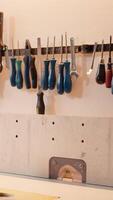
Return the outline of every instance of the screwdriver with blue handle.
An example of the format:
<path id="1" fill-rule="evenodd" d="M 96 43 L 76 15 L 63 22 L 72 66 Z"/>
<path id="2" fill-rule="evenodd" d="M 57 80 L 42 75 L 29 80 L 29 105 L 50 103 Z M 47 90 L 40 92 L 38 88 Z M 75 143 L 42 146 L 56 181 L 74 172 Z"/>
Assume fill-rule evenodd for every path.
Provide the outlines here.
<path id="1" fill-rule="evenodd" d="M 64 63 L 65 74 L 64 77 L 64 90 L 66 93 L 70 93 L 72 90 L 72 82 L 70 72 L 70 62 L 68 60 L 67 43 L 67 33 L 65 33 L 65 37 L 66 49 L 66 61 Z"/>
<path id="2" fill-rule="evenodd" d="M 46 55 L 46 60 L 44 60 L 44 68 L 42 76 L 41 85 L 43 90 L 48 90 L 48 84 L 49 70 L 49 66 L 50 60 L 48 58 L 48 53 L 49 41 L 49 37 L 47 38 L 47 42 Z"/>
<path id="3" fill-rule="evenodd" d="M 25 55 L 23 61 L 24 59 L 25 68 L 24 73 L 25 85 L 27 89 L 30 89 L 31 88 L 30 73 L 30 63 L 31 49 L 29 40 L 26 40 L 25 45 Z"/>
<path id="4" fill-rule="evenodd" d="M 51 91 L 52 90 L 55 88 L 56 82 L 56 74 L 55 70 L 56 60 L 54 55 L 55 51 L 55 38 L 54 36 L 53 49 L 53 56 L 51 60 L 50 61 L 50 70 L 48 80 L 48 87 Z"/>
<path id="5" fill-rule="evenodd" d="M 59 65 L 59 72 L 57 80 L 57 90 L 58 94 L 62 95 L 64 92 L 64 70 L 63 55 L 63 35 L 61 35 L 61 61 Z"/>
<path id="6" fill-rule="evenodd" d="M 18 42 L 18 57 L 16 61 L 16 85 L 18 89 L 22 89 L 23 87 L 23 78 L 21 66 L 22 64 L 22 59 L 21 61 L 19 56 L 20 56 L 19 52 L 20 54 L 19 47 L 19 40 Z"/>
<path id="7" fill-rule="evenodd" d="M 13 38 L 12 41 L 12 56 L 10 60 L 11 62 L 11 69 L 10 82 L 12 87 L 15 87 L 16 85 L 16 58 L 14 56 L 14 51 Z"/>

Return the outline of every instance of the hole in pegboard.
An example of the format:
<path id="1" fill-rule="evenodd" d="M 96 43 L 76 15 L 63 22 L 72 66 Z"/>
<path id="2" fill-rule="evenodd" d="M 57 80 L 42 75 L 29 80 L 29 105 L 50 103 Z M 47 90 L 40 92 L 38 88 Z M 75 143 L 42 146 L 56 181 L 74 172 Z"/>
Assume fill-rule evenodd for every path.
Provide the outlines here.
<path id="1" fill-rule="evenodd" d="M 56 138 L 52 137 L 52 141 L 56 140 L 54 139 Z"/>
<path id="2" fill-rule="evenodd" d="M 55 122 L 53 120 L 52 124 L 55 125 Z"/>
<path id="3" fill-rule="evenodd" d="M 14 137 L 18 138 L 18 135 L 17 135 Z"/>
<path id="4" fill-rule="evenodd" d="M 82 126 L 84 126 L 84 123 L 82 123 Z"/>
<path id="5" fill-rule="evenodd" d="M 16 123 L 18 123 L 18 120 L 16 120 Z"/>
<path id="6" fill-rule="evenodd" d="M 86 142 L 82 139 L 81 142 L 82 143 Z"/>

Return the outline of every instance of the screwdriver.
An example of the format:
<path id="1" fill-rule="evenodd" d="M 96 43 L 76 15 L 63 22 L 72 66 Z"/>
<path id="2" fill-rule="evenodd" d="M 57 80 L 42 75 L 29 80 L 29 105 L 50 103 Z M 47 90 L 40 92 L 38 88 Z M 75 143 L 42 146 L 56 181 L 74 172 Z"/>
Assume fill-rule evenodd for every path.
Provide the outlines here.
<path id="1" fill-rule="evenodd" d="M 30 64 L 29 60 L 30 62 L 31 51 L 30 53 L 31 49 L 29 40 L 26 40 L 25 45 L 25 55 L 23 60 L 24 60 L 25 69 L 24 74 L 25 84 L 27 89 L 30 89 L 31 87 L 30 76 L 29 72 L 30 68 Z"/>
<path id="2" fill-rule="evenodd" d="M 102 41 L 101 54 L 101 59 L 97 69 L 96 78 L 96 82 L 99 84 L 104 84 L 105 82 L 105 73 L 106 75 L 105 69 L 105 65 L 103 56 L 104 44 L 104 40 Z"/>
<path id="3" fill-rule="evenodd" d="M 20 60 L 19 53 L 20 53 L 19 46 L 19 40 L 18 42 L 18 57 L 16 61 L 16 85 L 18 89 L 24 88 L 23 87 L 23 78 L 21 66 L 22 64 L 22 60 Z"/>
<path id="4" fill-rule="evenodd" d="M 46 60 L 44 62 L 44 69 L 42 77 L 42 81 L 41 82 L 42 88 L 43 90 L 47 90 L 48 88 L 48 84 L 49 70 L 49 66 L 50 60 L 48 58 L 48 53 L 49 41 L 49 37 L 47 38 L 47 42 L 46 55 Z"/>
<path id="5" fill-rule="evenodd" d="M 54 53 L 55 49 L 55 38 L 54 36 L 53 49 L 53 56 L 51 60 L 50 61 L 50 70 L 48 80 L 48 87 L 51 91 L 52 90 L 55 88 L 56 82 L 56 75 L 55 70 L 56 60 L 54 55 L 55 51 Z"/>
<path id="6" fill-rule="evenodd" d="M 61 96 L 64 92 L 64 70 L 63 55 L 63 35 L 61 35 L 61 61 L 59 65 L 59 72 L 57 82 L 57 91 Z"/>
<path id="7" fill-rule="evenodd" d="M 16 58 L 14 56 L 14 51 L 13 38 L 12 40 L 12 56 L 10 60 L 11 60 L 11 69 L 10 82 L 12 87 L 16 86 Z"/>
<path id="8" fill-rule="evenodd" d="M 65 72 L 64 81 L 64 90 L 66 93 L 70 93 L 72 90 L 72 82 L 70 74 L 70 62 L 68 60 L 67 43 L 67 33 L 65 33 L 65 37 L 66 49 L 66 61 L 64 63 Z"/>
<path id="9" fill-rule="evenodd" d="M 41 82 L 40 80 L 38 83 L 38 88 L 37 99 L 36 110 L 37 114 L 45 114 L 45 106 L 43 96 L 44 98 L 44 94 L 41 87 Z M 41 81 L 42 75 L 42 71 L 41 66 L 42 68 L 41 63 L 41 57 L 40 59 L 41 53 L 41 38 L 37 38 L 37 61 L 39 57 L 39 62 L 36 63 L 39 63 L 41 73 L 40 74 L 40 79 Z"/>
<path id="10" fill-rule="evenodd" d="M 90 75 L 92 72 L 94 67 L 95 55 L 96 55 L 97 43 L 95 41 L 93 52 L 93 56 L 91 66 L 89 70 L 87 71 L 87 75 Z"/>
<path id="11" fill-rule="evenodd" d="M 106 87 L 109 88 L 111 87 L 112 75 L 112 69 L 111 56 L 111 46 L 112 40 L 112 36 L 110 36 L 110 40 L 109 49 L 109 55 L 108 62 L 107 67 L 108 65 L 106 72 Z"/>

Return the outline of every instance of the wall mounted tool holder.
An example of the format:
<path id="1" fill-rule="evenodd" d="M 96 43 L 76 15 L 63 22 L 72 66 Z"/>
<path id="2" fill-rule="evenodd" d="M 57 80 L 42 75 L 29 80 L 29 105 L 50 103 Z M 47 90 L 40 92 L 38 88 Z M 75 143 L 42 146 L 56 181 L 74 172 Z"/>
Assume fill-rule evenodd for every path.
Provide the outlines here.
<path id="1" fill-rule="evenodd" d="M 84 44 L 85 45 L 81 45 L 75 46 L 75 53 L 92 53 L 94 48 L 94 45 Z M 37 55 L 37 50 L 36 48 L 32 48 L 31 51 L 32 55 Z M 60 54 L 60 51 L 61 47 L 55 47 L 55 54 Z M 104 51 L 109 51 L 109 44 L 104 44 Z M 46 54 L 46 47 L 43 47 L 41 50 L 41 54 L 44 55 Z M 101 52 L 101 44 L 99 44 L 98 43 L 96 52 Z M 25 49 L 20 49 L 20 53 L 21 57 L 23 55 L 25 55 Z M 48 52 L 50 54 L 52 54 L 53 47 L 49 47 Z M 14 55 L 17 56 L 18 54 L 18 49 L 14 49 Z M 64 45 L 63 49 L 63 53 L 66 53 L 66 48 Z M 68 47 L 68 53 L 72 52 L 71 51 L 71 49 L 69 45 Z M 12 54 L 12 50 L 7 51 L 9 52 L 9 56 L 13 55 Z M 113 51 L 113 43 L 111 46 L 111 50 Z M 4 50 L 2 53 L 2 56 L 4 56 Z"/>

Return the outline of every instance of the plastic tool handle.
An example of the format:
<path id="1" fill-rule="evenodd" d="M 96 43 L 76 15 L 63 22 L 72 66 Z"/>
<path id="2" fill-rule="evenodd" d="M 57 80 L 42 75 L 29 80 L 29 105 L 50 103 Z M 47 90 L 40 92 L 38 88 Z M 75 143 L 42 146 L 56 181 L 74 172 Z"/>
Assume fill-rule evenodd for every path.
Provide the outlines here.
<path id="1" fill-rule="evenodd" d="M 3 69 L 2 58 L 2 48 L 0 48 L 0 73 L 1 73 Z"/>
<path id="2" fill-rule="evenodd" d="M 32 88 L 35 88 L 33 89 L 37 88 L 37 71 L 35 65 L 35 57 L 30 56 L 30 68 L 31 74 L 32 84 Z"/>
<path id="3" fill-rule="evenodd" d="M 113 77 L 112 75 L 111 87 L 111 92 L 113 95 Z"/>
<path id="4" fill-rule="evenodd" d="M 21 68 L 22 62 L 21 60 L 17 60 L 16 63 L 16 85 L 18 89 L 22 89 L 23 87 L 23 77 Z"/>
<path id="5" fill-rule="evenodd" d="M 110 41 L 109 48 L 109 52 L 108 65 L 106 73 L 106 87 L 109 88 L 111 87 L 112 75 L 112 69 L 111 56 L 111 46 L 112 40 L 112 36 L 110 36 Z"/>
<path id="6" fill-rule="evenodd" d="M 96 82 L 99 84 L 104 84 L 106 79 L 105 65 L 104 63 L 100 63 L 97 70 L 96 78 Z"/>
<path id="7" fill-rule="evenodd" d="M 106 77 L 105 66 L 103 57 L 104 45 L 104 40 L 102 41 L 101 54 L 101 60 L 99 65 L 98 65 L 96 77 L 96 82 L 99 84 L 104 84 L 106 79 Z"/>
<path id="8" fill-rule="evenodd" d="M 107 69 L 106 72 L 106 86 L 107 88 L 111 88 L 112 74 L 112 69 Z"/>
<path id="9" fill-rule="evenodd" d="M 48 79 L 48 87 L 51 91 L 52 90 L 55 88 L 56 82 L 56 75 L 55 70 L 56 60 L 53 58 L 54 59 L 50 60 L 50 71 Z"/>
<path id="10" fill-rule="evenodd" d="M 64 64 L 65 70 L 64 83 L 64 90 L 66 93 L 70 93 L 72 90 L 72 82 L 70 74 L 70 62 L 69 61 L 65 61 Z"/>
<path id="11" fill-rule="evenodd" d="M 43 98 L 43 94 L 44 95 L 42 91 L 38 93 L 37 94 L 37 103 L 36 108 L 37 114 L 45 114 L 45 106 Z"/>
<path id="12" fill-rule="evenodd" d="M 16 58 L 11 58 L 11 71 L 10 82 L 12 87 L 16 86 Z"/>
<path id="13" fill-rule="evenodd" d="M 50 61 L 49 60 L 45 60 L 44 63 L 44 71 L 43 71 L 41 85 L 43 90 L 47 90 L 48 88 L 48 84 L 49 70 L 49 65 Z"/>
<path id="14" fill-rule="evenodd" d="M 57 83 L 57 92 L 62 95 L 64 92 L 64 64 L 62 63 L 60 64 L 59 65 L 59 73 Z"/>
<path id="15" fill-rule="evenodd" d="M 24 58 L 25 69 L 24 74 L 25 84 L 27 89 L 30 89 L 31 87 L 30 76 L 29 72 L 30 68 L 29 57 L 31 57 L 26 55 Z"/>

